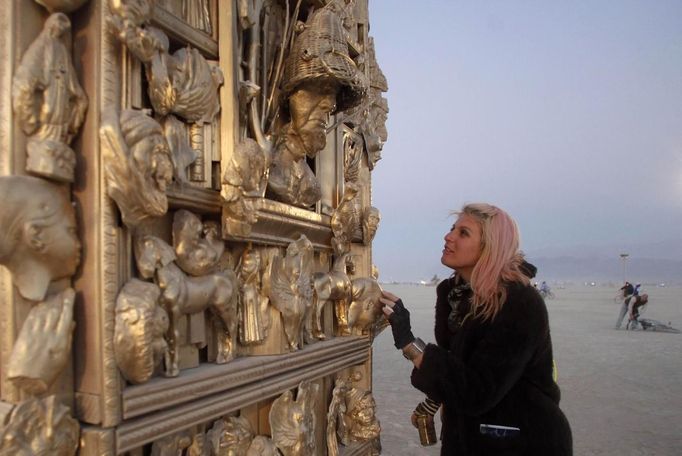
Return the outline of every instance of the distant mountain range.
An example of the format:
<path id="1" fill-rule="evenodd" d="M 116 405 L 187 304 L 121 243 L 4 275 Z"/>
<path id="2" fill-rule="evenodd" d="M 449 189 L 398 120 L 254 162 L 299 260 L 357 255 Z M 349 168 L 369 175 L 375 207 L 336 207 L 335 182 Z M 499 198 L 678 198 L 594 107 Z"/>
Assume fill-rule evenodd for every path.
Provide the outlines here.
<path id="1" fill-rule="evenodd" d="M 595 257 L 587 258 L 579 258 L 566 256 L 562 257 L 534 257 L 528 256 L 527 260 L 535 265 L 538 269 L 538 279 L 545 280 L 608 281 L 619 282 L 623 281 L 623 267 L 620 259 Z M 626 279 L 635 282 L 666 282 L 672 284 L 682 284 L 682 260 L 674 260 L 650 258 L 629 258 L 626 267 Z"/>
<path id="2" fill-rule="evenodd" d="M 553 247 L 555 246 L 529 250 L 525 252 L 529 257 L 544 258 L 571 257 L 578 258 L 608 258 L 620 261 L 620 254 L 625 253 L 629 254 L 629 261 L 641 258 L 682 261 L 682 239 L 679 240 L 668 240 L 645 243 L 618 243 L 595 245 L 584 244 L 565 247 Z"/>
<path id="3" fill-rule="evenodd" d="M 638 282 L 665 282 L 682 284 L 682 240 L 667 240 L 648 243 L 629 243 L 594 245 L 579 245 L 568 247 L 551 247 L 526 251 L 526 258 L 538 267 L 538 278 L 554 280 L 606 281 L 619 282 L 623 280 L 623 262 L 620 256 L 623 252 L 628 254 L 625 265 L 627 280 Z"/>

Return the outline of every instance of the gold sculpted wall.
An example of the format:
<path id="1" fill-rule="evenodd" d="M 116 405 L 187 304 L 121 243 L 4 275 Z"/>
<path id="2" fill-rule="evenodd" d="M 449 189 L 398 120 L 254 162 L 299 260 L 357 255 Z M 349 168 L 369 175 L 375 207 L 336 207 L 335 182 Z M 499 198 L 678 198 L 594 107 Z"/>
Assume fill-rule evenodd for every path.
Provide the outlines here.
<path id="1" fill-rule="evenodd" d="M 12 0 L 0 5 L 0 197 L 4 203 L 0 218 L 0 456 L 23 454 L 165 456 L 296 456 L 380 454 L 380 426 L 372 393 L 372 341 L 387 324 L 375 306 L 380 293 L 371 247 L 381 216 L 371 200 L 371 175 L 386 139 L 387 82 L 376 60 L 373 38 L 369 35 L 368 0 Z"/>

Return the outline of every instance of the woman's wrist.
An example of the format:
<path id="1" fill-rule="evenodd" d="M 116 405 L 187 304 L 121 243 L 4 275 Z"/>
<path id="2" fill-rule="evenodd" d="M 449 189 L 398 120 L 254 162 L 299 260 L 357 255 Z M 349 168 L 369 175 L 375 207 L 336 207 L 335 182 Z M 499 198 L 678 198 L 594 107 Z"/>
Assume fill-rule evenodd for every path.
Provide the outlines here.
<path id="1" fill-rule="evenodd" d="M 414 340 L 402 348 L 403 356 L 407 359 L 414 362 L 415 360 L 423 354 L 426 344 L 419 338 L 415 338 Z"/>

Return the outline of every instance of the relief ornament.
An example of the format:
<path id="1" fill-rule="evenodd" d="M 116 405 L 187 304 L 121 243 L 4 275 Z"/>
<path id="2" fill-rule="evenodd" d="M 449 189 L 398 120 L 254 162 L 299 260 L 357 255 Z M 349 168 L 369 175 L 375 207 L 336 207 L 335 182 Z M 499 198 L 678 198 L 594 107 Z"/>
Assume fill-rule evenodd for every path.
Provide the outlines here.
<path id="1" fill-rule="evenodd" d="M 283 127 L 276 144 L 268 185 L 270 192 L 280 201 L 297 206 L 308 207 L 316 203 L 321 197 L 320 185 L 305 158 L 314 158 L 326 145 L 326 128 L 329 115 L 343 111 L 360 103 L 367 91 L 368 82 L 349 55 L 349 48 L 341 22 L 340 11 L 341 7 L 337 1 L 331 1 L 327 5 L 312 12 L 306 23 L 299 23 L 291 52 L 285 66 L 282 87 L 283 96 L 287 97 L 290 122 Z"/>
<path id="2" fill-rule="evenodd" d="M 273 259 L 272 267 L 270 291 L 269 297 L 272 304 L 281 313 L 284 329 L 290 349 L 296 350 L 302 347 L 303 339 L 303 322 L 312 305 L 312 264 L 313 250 L 312 245 L 305 235 L 301 235 L 298 240 L 291 242 L 287 248 L 285 257 L 277 256 Z"/>
<path id="3" fill-rule="evenodd" d="M 299 385 L 295 401 L 292 391 L 287 391 L 279 397 L 272 403 L 269 418 L 273 441 L 283 456 L 317 456 L 315 435 L 316 429 L 315 404 L 319 394 L 319 384 L 303 381 Z"/>
<path id="4" fill-rule="evenodd" d="M 343 445 L 347 446 L 355 442 L 377 441 L 381 430 L 380 424 L 376 416 L 376 404 L 370 391 L 352 385 L 352 381 L 360 379 L 355 376 L 349 380 L 337 379 L 334 388 L 328 414 L 327 441 L 330 455 L 338 456 L 338 441 L 333 434 L 335 429 L 339 440 Z"/>
<path id="5" fill-rule="evenodd" d="M 362 239 L 364 246 L 370 246 L 377 232 L 381 217 L 379 210 L 375 207 L 369 206 L 363 210 L 362 217 Z"/>
<path id="6" fill-rule="evenodd" d="M 346 253 L 350 252 L 350 245 L 356 230 L 360 225 L 360 218 L 356 206 L 355 199 L 358 194 L 358 188 L 353 182 L 347 182 L 345 186 L 343 197 L 334 211 L 331 218 L 331 227 L 333 235 L 332 241 L 332 245 L 335 255 L 340 256 Z"/>
<path id="7" fill-rule="evenodd" d="M 223 204 L 223 227 L 225 235 L 246 237 L 250 235 L 252 225 L 258 221 L 257 211 L 254 205 L 254 199 L 264 196 L 267 183 L 269 169 L 271 160 L 270 153 L 251 138 L 246 138 L 236 146 L 233 154 L 223 173 L 222 179 L 221 196 Z"/>
<path id="8" fill-rule="evenodd" d="M 188 210 L 181 209 L 175 212 L 172 227 L 173 244 L 176 256 L 176 263 L 182 270 L 193 276 L 200 276 L 205 275 L 215 270 L 225 250 L 225 244 L 221 237 L 217 223 L 213 221 L 202 222 L 200 218 Z"/>
<path id="9" fill-rule="evenodd" d="M 71 58 L 70 20 L 65 14 L 57 12 L 50 15 L 46 21 L 43 29 L 24 54 L 13 78 L 12 91 L 13 109 L 19 124 L 24 132 L 28 136 L 26 170 L 30 173 L 63 182 L 73 182 L 76 155 L 69 145 L 78 132 L 83 122 L 88 103 L 87 97 L 78 80 Z"/>
<path id="10" fill-rule="evenodd" d="M 118 205 L 123 221 L 129 228 L 134 229 L 147 219 L 165 214 L 168 208 L 166 189 L 172 180 L 173 166 L 168 144 L 165 138 L 163 129 L 158 122 L 142 111 L 123 110 L 119 118 L 114 108 L 102 112 L 102 120 L 100 130 L 101 151 L 103 159 L 106 181 L 107 193 Z"/>
<path id="11" fill-rule="evenodd" d="M 269 298 L 262 288 L 261 256 L 259 251 L 253 249 L 249 246 L 243 253 L 237 269 L 237 275 L 240 285 L 239 303 L 240 341 L 243 345 L 257 344 L 265 341 L 270 325 Z"/>
<path id="12" fill-rule="evenodd" d="M 72 336 L 75 325 L 73 318 L 73 311 L 75 292 L 71 287 L 63 291 L 52 295 L 46 300 L 35 305 L 30 311 L 20 330 L 19 334 L 14 344 L 7 366 L 7 379 L 21 389 L 32 395 L 38 395 L 46 392 L 66 366 L 71 355 L 72 341 Z"/>
<path id="13" fill-rule="evenodd" d="M 133 278 L 124 285 L 116 299 L 115 315 L 114 348 L 115 359 L 120 370 L 125 379 L 134 384 L 143 383 L 150 379 L 166 355 L 168 350 L 167 344 L 164 338 L 169 326 L 168 316 L 164 309 L 158 304 L 161 291 L 157 285 Z"/>
<path id="14" fill-rule="evenodd" d="M 44 300 L 49 286 L 52 281 L 69 277 L 74 274 L 80 261 L 81 244 L 78 238 L 74 208 L 60 186 L 36 177 L 15 175 L 0 177 L 0 198 L 3 202 L 3 209 L 0 213 L 0 263 L 8 268 L 12 276 L 13 282 L 22 297 L 35 302 Z"/>
<path id="15" fill-rule="evenodd" d="M 367 334 L 375 325 L 382 315 L 381 306 L 377 306 L 381 293 L 381 289 L 376 279 L 364 277 L 351 279 L 352 295 L 351 302 L 348 309 L 348 324 L 351 334 L 356 335 Z"/>
<path id="16" fill-rule="evenodd" d="M 156 271 L 156 280 L 162 291 L 161 300 L 170 318 L 170 323 L 166 338 L 169 346 L 169 354 L 166 364 L 166 376 L 177 376 L 179 372 L 179 342 L 178 321 L 180 316 L 193 314 L 209 310 L 213 313 L 219 326 L 219 332 L 216 336 L 217 342 L 217 353 L 216 364 L 222 364 L 232 360 L 235 356 L 236 343 L 238 324 L 237 313 L 237 305 L 238 287 L 235 272 L 228 270 L 215 272 L 199 277 L 193 277 L 186 275 L 174 262 Z"/>
<path id="17" fill-rule="evenodd" d="M 338 335 L 350 335 L 350 330 L 348 322 L 348 308 L 351 302 L 352 290 L 352 286 L 351 281 L 348 275 L 348 271 L 353 268 L 352 257 L 348 252 L 335 259 L 331 271 L 325 273 L 319 272 L 313 274 L 314 301 L 313 309 L 314 309 L 313 319 L 316 329 L 316 334 L 318 338 L 324 338 L 324 334 L 321 331 L 321 326 L 320 321 L 323 307 L 328 301 L 333 301 L 337 321 Z"/>
<path id="18" fill-rule="evenodd" d="M 249 421 L 243 417 L 228 416 L 215 422 L 213 426 L 207 433 L 207 438 L 211 451 L 210 455 L 221 456 L 279 456 L 279 453 L 271 439 L 264 436 L 255 436 Z"/>
<path id="19" fill-rule="evenodd" d="M 218 90 L 225 80 L 219 67 L 210 64 L 197 49 L 187 47 L 179 49 L 173 55 L 169 53 L 170 44 L 167 35 L 160 30 L 148 25 L 153 9 L 153 1 L 135 0 L 108 0 L 113 15 L 109 22 L 116 36 L 144 66 L 148 84 L 148 96 L 156 114 L 163 116 L 173 113 L 192 123 L 212 123 L 220 108 Z"/>
<path id="20" fill-rule="evenodd" d="M 78 447 L 80 430 L 78 422 L 70 416 L 70 410 L 59 402 L 54 395 L 42 398 L 26 400 L 15 406 L 5 423 L 0 423 L 0 456 L 27 456 L 40 455 L 63 456 L 74 456 Z"/>

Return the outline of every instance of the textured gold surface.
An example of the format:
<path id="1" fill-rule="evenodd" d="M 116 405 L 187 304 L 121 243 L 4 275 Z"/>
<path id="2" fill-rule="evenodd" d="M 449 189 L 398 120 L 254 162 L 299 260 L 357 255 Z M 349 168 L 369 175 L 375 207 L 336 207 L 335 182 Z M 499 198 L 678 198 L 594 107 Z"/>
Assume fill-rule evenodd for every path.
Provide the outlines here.
<path id="1" fill-rule="evenodd" d="M 3 202 L 3 209 L 0 214 L 0 225 L 2 232 L 0 239 L 0 263 L 11 272 L 14 284 L 23 297 L 32 301 L 44 300 L 51 282 L 73 275 L 80 261 L 81 244 L 77 237 L 77 231 L 74 208 L 60 187 L 38 178 L 26 176 L 1 176 L 0 181 L 0 197 Z"/>
<path id="2" fill-rule="evenodd" d="M 315 273 L 313 279 L 314 294 L 315 298 L 314 313 L 316 326 L 319 331 L 319 317 L 322 307 L 329 301 L 333 301 L 337 323 L 337 331 L 339 335 L 346 335 L 350 334 L 348 326 L 348 307 L 350 303 L 351 295 L 351 282 L 347 272 L 352 265 L 352 256 L 347 252 L 335 260 L 331 271 L 324 273 Z"/>
<path id="3" fill-rule="evenodd" d="M 71 353 L 72 334 L 75 325 L 73 321 L 73 310 L 75 294 L 73 289 L 69 288 L 64 291 L 51 296 L 46 300 L 35 305 L 24 322 L 13 348 L 7 368 L 7 378 L 27 393 L 34 395 L 42 394 L 47 390 L 67 364 Z"/>
<path id="4" fill-rule="evenodd" d="M 70 41 L 71 22 L 65 14 L 56 12 L 49 16 L 42 31 L 25 52 L 19 66 L 14 74 L 12 94 L 15 115 L 28 139 L 27 148 L 27 172 L 64 182 L 73 182 L 76 159 L 75 153 L 69 146 L 83 122 L 88 103 L 87 97 L 80 84 L 71 60 Z"/>
<path id="5" fill-rule="evenodd" d="M 134 228 L 147 219 L 165 214 L 168 207 L 165 191 L 172 178 L 173 167 L 169 148 L 160 125 L 154 119 L 139 111 L 123 110 L 119 121 L 117 112 L 110 110 L 102 113 L 102 125 L 100 129 L 100 136 L 107 186 L 107 194 L 117 203 L 124 222 L 129 228 Z"/>
<path id="6" fill-rule="evenodd" d="M 4 426 L 0 427 L 0 455 L 35 455 L 46 454 L 58 456 L 69 456 L 74 455 L 78 445 L 79 429 L 78 422 L 70 416 L 69 409 L 58 402 L 55 396 L 49 396 L 44 398 L 27 400 L 20 403 L 14 407 Z"/>
<path id="7" fill-rule="evenodd" d="M 114 350 L 117 363 L 124 377 L 132 383 L 143 383 L 150 379 L 161 362 L 168 349 L 164 337 L 169 325 L 168 316 L 163 308 L 158 303 L 161 291 L 157 285 L 132 278 L 123 288 L 119 294 L 116 305 L 116 321 L 114 337 Z"/>
<path id="8" fill-rule="evenodd" d="M 7 63 L 0 72 L 0 117 L 1 169 L 4 174 L 34 172 L 30 187 L 8 180 L 1 218 L 14 221 L 0 240 L 0 262 L 3 268 L 0 361 L 1 416 L 15 425 L 1 427 L 3 454 L 15 454 L 18 445 L 55 454 L 114 455 L 211 454 L 210 430 L 224 423 L 228 433 L 247 442 L 237 454 L 259 455 L 324 453 L 324 416 L 333 379 L 350 367 L 369 373 L 368 346 L 376 326 L 368 312 L 372 294 L 361 290 L 371 265 L 371 240 L 376 227 L 367 226 L 364 238 L 361 222 L 370 222 L 369 144 L 360 123 L 340 113 L 352 105 L 367 106 L 367 81 L 374 71 L 368 48 L 366 2 L 310 0 L 301 1 L 133 0 L 41 0 L 5 4 L 1 15 L 0 54 Z M 311 434 L 299 433 L 288 443 L 285 429 L 299 429 L 289 418 L 270 424 L 271 401 L 296 386 L 303 425 Z M 83 426 L 81 444 L 69 423 L 67 406 L 72 404 Z M 57 211 L 53 221 L 33 217 L 34 203 Z M 340 448 L 340 454 L 359 454 L 365 447 L 359 442 Z M 342 273 L 316 290 L 313 278 Z M 338 228 L 336 258 L 332 261 L 332 227 Z M 356 197 L 343 201 L 342 191 L 357 185 Z M 13 244 L 17 227 L 27 242 Z M 32 393 L 55 398 L 33 403 Z M 329 74 L 319 73 L 319 62 L 329 63 Z M 316 53 L 307 63 L 303 57 L 305 47 Z"/>
<path id="9" fill-rule="evenodd" d="M 316 402 L 319 398 L 319 385 L 305 381 L 299 384 L 295 399 L 292 391 L 287 391 L 274 401 L 270 411 L 269 418 L 273 440 L 283 456 L 313 456 L 317 454 L 314 436 L 316 427 L 316 422 L 313 410 Z"/>
<path id="10" fill-rule="evenodd" d="M 299 239 L 288 246 L 284 257 L 277 256 L 273 259 L 271 279 L 270 298 L 272 304 L 281 314 L 288 343 L 291 350 L 296 350 L 302 347 L 303 341 L 303 324 L 306 313 L 312 304 L 311 268 L 312 264 L 312 245 L 306 237 L 302 235 Z"/>

